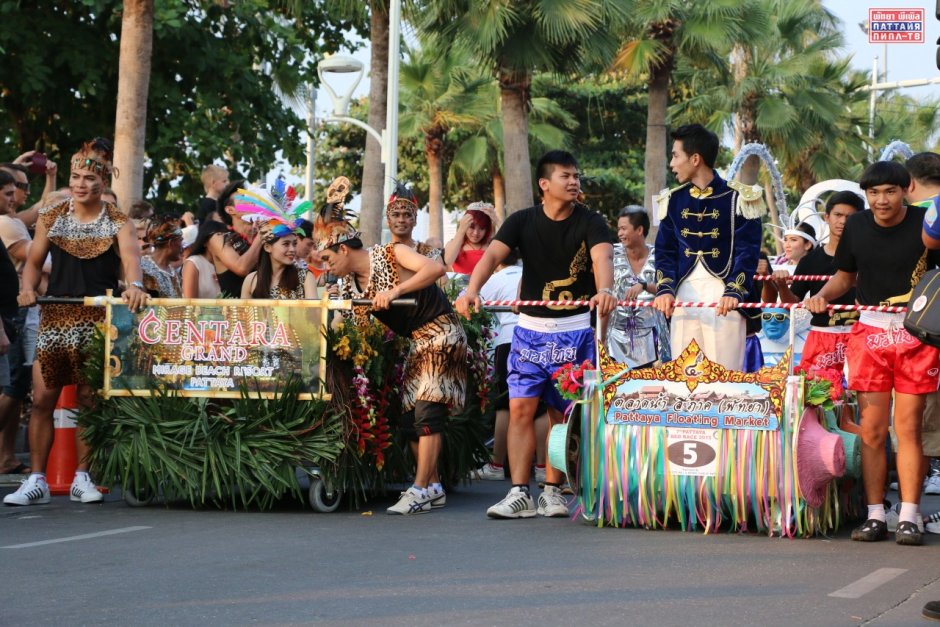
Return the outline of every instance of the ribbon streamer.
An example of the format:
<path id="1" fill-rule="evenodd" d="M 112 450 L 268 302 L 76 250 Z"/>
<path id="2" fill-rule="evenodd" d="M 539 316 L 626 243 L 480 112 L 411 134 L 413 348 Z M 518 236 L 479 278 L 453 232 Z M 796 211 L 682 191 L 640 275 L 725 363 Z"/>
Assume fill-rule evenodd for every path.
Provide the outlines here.
<path id="1" fill-rule="evenodd" d="M 590 305 L 589 301 L 576 300 L 494 300 L 492 301 L 482 301 L 483 307 L 551 306 L 558 307 L 581 307 Z M 907 308 L 898 306 L 835 304 L 828 304 L 826 309 L 840 311 L 872 311 L 894 313 L 906 313 Z M 805 308 L 805 303 L 788 303 L 738 302 L 735 307 L 741 309 L 779 308 L 790 309 Z M 694 302 L 675 301 L 672 306 L 680 308 L 717 308 L 720 303 Z M 653 301 L 637 301 L 621 300 L 616 305 L 620 307 L 653 307 Z"/>

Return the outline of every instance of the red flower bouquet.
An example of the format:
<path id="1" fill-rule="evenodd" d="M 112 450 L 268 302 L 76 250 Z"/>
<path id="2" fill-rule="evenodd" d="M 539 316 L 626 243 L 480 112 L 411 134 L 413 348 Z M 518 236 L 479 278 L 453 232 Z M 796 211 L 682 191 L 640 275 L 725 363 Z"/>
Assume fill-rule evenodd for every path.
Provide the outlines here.
<path id="1" fill-rule="evenodd" d="M 562 397 L 567 400 L 574 401 L 580 400 L 583 386 L 584 386 L 584 372 L 597 369 L 590 361 L 586 360 L 579 366 L 569 362 L 563 365 L 553 373 L 552 377 L 555 382 L 556 387 Z"/>
<path id="2" fill-rule="evenodd" d="M 805 375 L 805 404 L 819 406 L 826 410 L 832 410 L 836 404 L 841 404 L 845 399 L 845 391 L 842 373 L 830 368 L 811 368 L 807 370 L 800 366 L 795 369 L 795 373 Z"/>

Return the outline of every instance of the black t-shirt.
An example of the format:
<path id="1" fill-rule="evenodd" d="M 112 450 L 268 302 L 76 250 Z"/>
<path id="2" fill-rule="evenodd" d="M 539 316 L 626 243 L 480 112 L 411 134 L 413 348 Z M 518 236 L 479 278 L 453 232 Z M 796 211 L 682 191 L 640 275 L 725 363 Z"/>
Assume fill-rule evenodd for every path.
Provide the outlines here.
<path id="1" fill-rule="evenodd" d="M 871 211 L 861 211 L 848 218 L 835 257 L 836 268 L 848 272 L 857 272 L 856 301 L 862 305 L 878 305 L 892 297 L 908 295 L 926 270 L 935 267 L 939 257 L 937 251 L 926 251 L 921 238 L 922 225 L 925 212 L 924 208 L 907 206 L 905 218 L 898 224 L 890 227 L 877 226 Z M 907 300 L 891 301 L 891 305 L 903 305 Z"/>
<path id="2" fill-rule="evenodd" d="M 795 275 L 834 275 L 837 269 L 834 257 L 827 254 L 823 245 L 813 249 L 799 261 L 794 272 Z M 822 327 L 829 326 L 848 326 L 855 323 L 859 316 L 859 311 L 834 311 L 830 313 L 812 314 L 811 325 Z M 802 300 L 808 294 L 814 295 L 825 285 L 826 280 L 813 281 L 795 280 L 790 287 L 791 291 Z M 832 301 L 833 304 L 845 304 L 850 305 L 855 303 L 855 288 L 851 288 L 845 295 Z"/>
<path id="3" fill-rule="evenodd" d="M 582 204 L 576 204 L 571 215 L 563 220 L 555 221 L 547 217 L 541 205 L 518 211 L 509 216 L 494 237 L 511 249 L 518 248 L 523 264 L 520 300 L 589 300 L 596 292 L 596 288 L 590 253 L 592 247 L 599 244 L 612 243 L 613 237 L 605 218 Z M 551 318 L 568 316 L 587 311 L 588 307 L 521 307 L 520 312 L 530 315 Z"/>
<path id="4" fill-rule="evenodd" d="M 3 322 L 4 328 L 9 340 L 13 340 L 12 335 L 13 331 L 12 322 L 16 317 L 18 310 L 17 298 L 19 282 L 15 266 L 4 244 L 0 240 L 0 287 L 0 316 Z"/>
<path id="5" fill-rule="evenodd" d="M 216 199 L 204 197 L 198 201 L 198 205 L 196 215 L 199 222 L 201 224 L 205 222 L 210 214 L 218 210 L 218 204 Z"/>

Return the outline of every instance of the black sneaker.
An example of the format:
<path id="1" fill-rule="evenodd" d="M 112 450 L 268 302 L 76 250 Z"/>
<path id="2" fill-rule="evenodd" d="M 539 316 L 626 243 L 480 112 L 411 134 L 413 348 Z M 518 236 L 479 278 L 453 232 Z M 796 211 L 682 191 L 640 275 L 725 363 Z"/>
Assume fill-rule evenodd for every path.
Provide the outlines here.
<path id="1" fill-rule="evenodd" d="M 940 620 L 940 601 L 931 601 L 926 603 L 922 611 L 923 616 L 935 620 Z"/>
<path id="2" fill-rule="evenodd" d="M 869 542 L 881 541 L 887 539 L 887 522 L 874 519 L 868 519 L 863 524 L 852 531 L 851 538 L 854 541 Z"/>
<path id="3" fill-rule="evenodd" d="M 898 545 L 919 546 L 923 544 L 923 535 L 918 528 L 916 524 L 909 521 L 902 521 L 898 523 L 896 531 L 896 542 Z"/>

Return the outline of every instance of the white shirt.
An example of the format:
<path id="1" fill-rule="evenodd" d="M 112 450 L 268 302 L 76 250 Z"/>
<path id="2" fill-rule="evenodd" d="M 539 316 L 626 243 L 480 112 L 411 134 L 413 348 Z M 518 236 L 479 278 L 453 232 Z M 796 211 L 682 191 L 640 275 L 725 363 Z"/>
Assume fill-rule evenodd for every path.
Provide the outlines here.
<path id="1" fill-rule="evenodd" d="M 480 298 L 485 301 L 502 300 L 516 300 L 518 296 L 518 287 L 521 280 L 522 270 L 521 266 L 509 266 L 493 274 L 480 290 Z M 509 311 L 495 313 L 499 326 L 498 334 L 493 342 L 493 346 L 510 343 L 512 339 L 514 329 L 518 320 L 518 314 Z"/>

